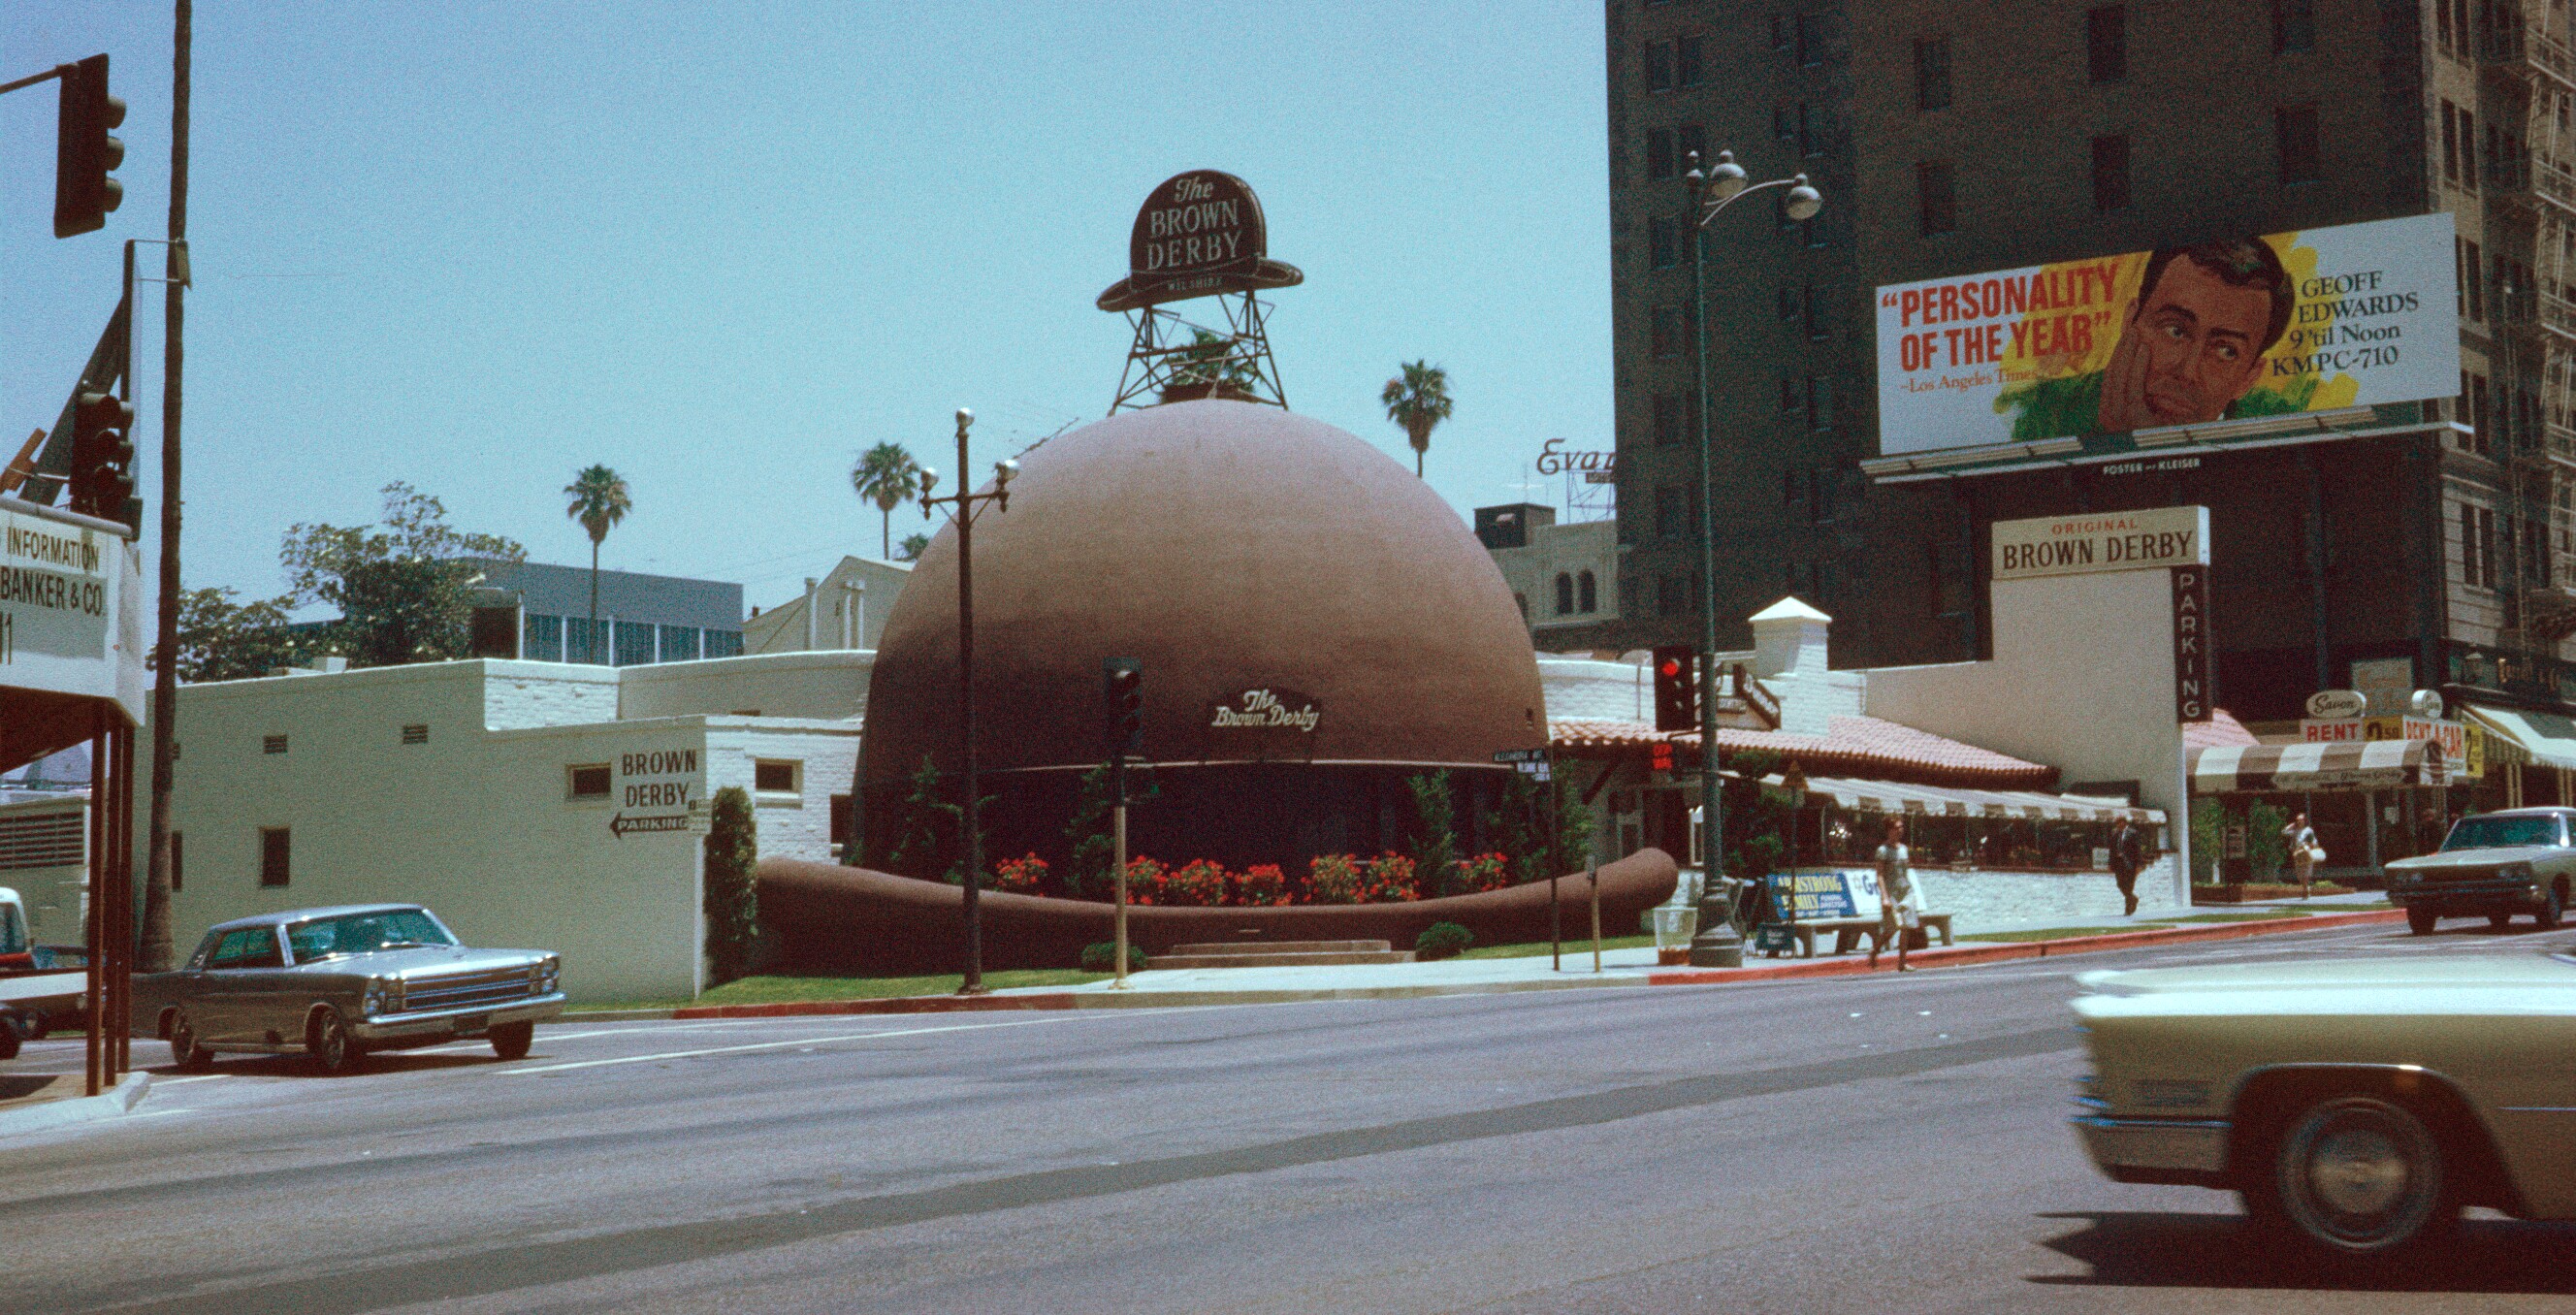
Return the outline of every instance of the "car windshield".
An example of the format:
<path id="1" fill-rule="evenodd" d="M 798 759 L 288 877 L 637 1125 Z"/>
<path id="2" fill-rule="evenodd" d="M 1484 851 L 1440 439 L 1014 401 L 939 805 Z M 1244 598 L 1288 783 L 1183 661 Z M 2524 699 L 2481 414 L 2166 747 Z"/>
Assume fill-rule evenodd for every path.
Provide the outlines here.
<path id="1" fill-rule="evenodd" d="M 2559 822 L 2557 816 L 2513 816 L 2491 815 L 2462 818 L 2453 828 L 2441 846 L 2444 852 L 2454 851 L 2532 846 L 2556 846 L 2560 844 Z"/>
<path id="2" fill-rule="evenodd" d="M 297 963 L 329 957 L 411 946 L 451 946 L 457 942 L 423 910 L 405 909 L 310 919 L 287 926 L 287 935 Z"/>
<path id="3" fill-rule="evenodd" d="M 0 954 L 12 955 L 26 953 L 29 948 L 27 931 L 20 919 L 20 909 L 14 904 L 0 904 Z"/>

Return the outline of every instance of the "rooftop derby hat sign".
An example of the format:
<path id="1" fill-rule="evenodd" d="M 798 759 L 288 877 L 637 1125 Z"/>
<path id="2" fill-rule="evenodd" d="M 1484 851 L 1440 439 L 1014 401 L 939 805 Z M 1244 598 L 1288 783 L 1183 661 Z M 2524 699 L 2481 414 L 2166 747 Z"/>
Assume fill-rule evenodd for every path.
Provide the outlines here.
<path id="1" fill-rule="evenodd" d="M 1139 210 L 1130 234 L 1130 273 L 1098 298 L 1099 309 L 1115 312 L 1195 297 L 1294 286 L 1304 280 L 1300 269 L 1266 257 L 1266 226 L 1259 200 L 1243 179 L 1218 170 L 1196 170 L 1179 174 L 1159 185 Z"/>

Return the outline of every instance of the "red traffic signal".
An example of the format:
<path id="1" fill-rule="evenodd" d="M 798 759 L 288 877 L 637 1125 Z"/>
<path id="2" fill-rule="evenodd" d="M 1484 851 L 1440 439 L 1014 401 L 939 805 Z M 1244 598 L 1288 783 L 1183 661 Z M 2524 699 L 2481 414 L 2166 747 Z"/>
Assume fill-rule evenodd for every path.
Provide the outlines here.
<path id="1" fill-rule="evenodd" d="M 115 394 L 83 392 L 75 399 L 70 508 L 79 513 L 137 526 L 140 511 L 134 507 L 134 449 L 130 434 L 135 412 Z"/>
<path id="2" fill-rule="evenodd" d="M 121 206 L 122 184 L 107 175 L 123 161 L 124 145 L 108 131 L 122 124 L 127 108 L 122 100 L 108 94 L 109 56 L 101 54 L 61 67 L 58 118 L 57 192 L 53 230 L 59 239 L 103 228 L 105 215 Z"/>
<path id="3" fill-rule="evenodd" d="M 1654 772 L 1670 772 L 1674 770 L 1675 756 L 1674 745 L 1669 741 L 1656 741 L 1651 745 L 1649 767 Z"/>
<path id="4" fill-rule="evenodd" d="M 1686 646 L 1667 646 L 1654 649 L 1652 655 L 1656 720 L 1656 729 L 1667 732 L 1698 729 L 1701 710 L 1696 651 Z"/>

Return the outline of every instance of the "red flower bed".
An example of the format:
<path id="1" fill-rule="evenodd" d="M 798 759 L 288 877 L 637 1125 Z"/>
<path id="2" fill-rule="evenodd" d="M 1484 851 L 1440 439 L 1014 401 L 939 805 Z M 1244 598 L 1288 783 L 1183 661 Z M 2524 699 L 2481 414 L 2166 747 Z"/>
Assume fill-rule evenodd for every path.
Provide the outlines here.
<path id="1" fill-rule="evenodd" d="M 1293 882 L 1278 864 L 1260 864 L 1238 873 L 1204 857 L 1172 868 L 1146 855 L 1131 856 L 1127 871 L 1128 902 L 1141 906 L 1190 907 L 1285 907 L 1310 904 L 1337 905 L 1414 902 L 1426 898 L 1414 861 L 1391 851 L 1365 860 L 1345 854 L 1315 856 L 1304 881 Z M 1479 893 L 1511 886 L 1511 864 L 1502 853 L 1489 853 L 1453 862 L 1454 888 L 1460 893 Z M 997 864 L 991 890 L 1036 895 L 1049 885 L 1049 866 L 1032 854 Z"/>
<path id="2" fill-rule="evenodd" d="M 1022 858 L 1005 860 L 996 865 L 991 887 L 994 891 L 1034 895 L 1040 893 L 1049 872 L 1049 865 L 1032 852 Z"/>

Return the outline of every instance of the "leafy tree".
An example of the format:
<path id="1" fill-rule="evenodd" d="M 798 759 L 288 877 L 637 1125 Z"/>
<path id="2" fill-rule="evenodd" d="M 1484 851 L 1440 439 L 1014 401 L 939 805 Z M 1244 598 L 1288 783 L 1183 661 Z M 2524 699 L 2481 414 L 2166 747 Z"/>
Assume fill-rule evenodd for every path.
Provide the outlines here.
<path id="1" fill-rule="evenodd" d="M 754 961 L 759 931 L 755 871 L 757 859 L 756 821 L 749 793 L 737 785 L 717 789 L 711 802 L 710 830 L 705 840 L 703 907 L 706 920 L 706 951 L 712 982 L 718 985 L 747 976 Z"/>
<path id="2" fill-rule="evenodd" d="M 181 682 L 194 683 L 259 677 L 279 667 L 303 664 L 328 644 L 328 634 L 319 630 L 290 628 L 291 598 L 239 602 L 237 591 L 227 587 L 209 587 L 182 592 L 175 669 Z"/>
<path id="3" fill-rule="evenodd" d="M 398 480 L 383 487 L 383 518 L 376 524 L 345 528 L 322 524 L 295 523 L 286 533 L 279 556 L 291 589 L 280 605 L 332 604 L 343 615 L 318 638 L 344 651 L 353 666 L 368 667 L 457 659 L 471 654 L 472 590 L 490 563 L 523 561 L 525 549 L 506 537 L 457 531 L 448 524 L 442 502 Z"/>
<path id="4" fill-rule="evenodd" d="M 591 582 L 589 619 L 592 643 L 597 644 L 599 577 L 599 554 L 606 535 L 633 509 L 630 492 L 624 479 L 604 464 L 595 464 L 578 472 L 574 481 L 562 491 L 570 499 L 566 514 L 584 527 L 592 546 Z"/>
<path id="5" fill-rule="evenodd" d="M 1063 870 L 1062 882 L 1068 895 L 1079 898 L 1109 898 L 1113 894 L 1115 846 L 1112 815 L 1114 802 L 1111 770 L 1106 764 L 1089 769 L 1080 780 L 1074 811 L 1064 831 L 1070 859 Z M 1151 771 L 1131 766 L 1128 784 L 1131 801 L 1142 802 L 1156 798 L 1160 792 Z"/>
<path id="6" fill-rule="evenodd" d="M 881 511 L 881 552 L 891 558 L 890 516 L 893 509 L 923 492 L 920 465 L 902 445 L 891 442 L 879 442 L 858 459 L 851 472 L 852 487 L 864 501 L 871 502 Z"/>
<path id="7" fill-rule="evenodd" d="M 892 560 L 903 562 L 916 562 L 929 545 L 929 536 L 922 532 L 916 532 L 909 535 L 897 544 Z"/>
<path id="8" fill-rule="evenodd" d="M 1434 428 L 1452 416 L 1454 406 L 1445 369 L 1420 360 L 1402 365 L 1401 377 L 1386 382 L 1379 398 L 1391 420 L 1404 429 L 1417 458 L 1417 478 L 1423 476 L 1423 462 Z"/>
<path id="9" fill-rule="evenodd" d="M 1448 772 L 1444 770 L 1406 778 L 1417 818 L 1412 842 L 1408 848 L 1425 897 L 1435 897 L 1452 893 L 1453 866 L 1457 856 L 1454 801 Z"/>
<path id="10" fill-rule="evenodd" d="M 963 885 L 966 866 L 963 804 L 951 798 L 953 789 L 928 755 L 910 777 L 911 789 L 897 823 L 886 863 L 891 870 L 908 875 L 932 875 L 953 885 Z M 999 796 L 987 795 L 980 802 L 988 808 Z"/>
<path id="11" fill-rule="evenodd" d="M 1192 343 L 1181 351 L 1162 399 L 1168 401 L 1194 397 L 1251 398 L 1259 376 L 1252 362 L 1235 353 L 1236 338 L 1194 326 Z"/>

